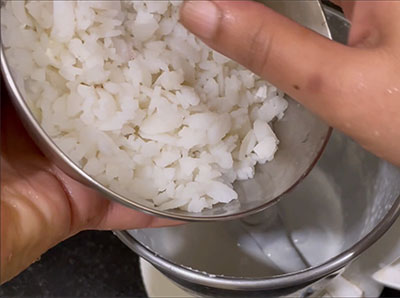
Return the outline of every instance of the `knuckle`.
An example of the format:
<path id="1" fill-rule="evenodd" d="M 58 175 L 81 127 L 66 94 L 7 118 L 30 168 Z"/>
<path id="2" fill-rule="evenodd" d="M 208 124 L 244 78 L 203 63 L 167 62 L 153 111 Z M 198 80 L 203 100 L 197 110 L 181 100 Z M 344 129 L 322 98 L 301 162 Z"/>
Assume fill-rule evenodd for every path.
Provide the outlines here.
<path id="1" fill-rule="evenodd" d="M 266 33 L 266 26 L 265 22 L 261 21 L 253 32 L 249 34 L 248 39 L 248 51 L 244 60 L 247 67 L 255 72 L 255 73 L 260 74 L 264 73 L 264 70 L 268 68 L 269 63 L 273 44 L 273 36 Z"/>

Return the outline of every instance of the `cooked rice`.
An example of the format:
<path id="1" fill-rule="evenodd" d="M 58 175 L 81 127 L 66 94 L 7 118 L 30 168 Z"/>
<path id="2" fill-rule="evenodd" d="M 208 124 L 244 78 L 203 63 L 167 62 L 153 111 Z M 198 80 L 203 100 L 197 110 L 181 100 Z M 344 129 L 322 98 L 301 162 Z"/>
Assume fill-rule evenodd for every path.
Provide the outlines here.
<path id="1" fill-rule="evenodd" d="M 87 173 L 112 190 L 129 198 L 144 198 L 162 210 L 178 208 L 192 212 L 199 212 L 218 203 L 227 203 L 238 198 L 231 184 L 238 179 L 253 178 L 256 164 L 271 161 L 277 149 L 278 140 L 270 126 L 271 121 L 282 118 L 287 105 L 282 92 L 236 63 L 207 47 L 179 23 L 179 1 L 8 1 L 1 11 L 1 34 L 7 57 L 17 81 L 34 114 L 50 137 L 69 157 Z"/>

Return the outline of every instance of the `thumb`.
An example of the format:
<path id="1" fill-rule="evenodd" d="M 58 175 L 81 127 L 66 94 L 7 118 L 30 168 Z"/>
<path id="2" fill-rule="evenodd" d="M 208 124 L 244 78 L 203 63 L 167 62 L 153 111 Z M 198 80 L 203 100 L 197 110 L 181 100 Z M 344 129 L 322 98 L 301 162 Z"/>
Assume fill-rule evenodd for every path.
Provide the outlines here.
<path id="1" fill-rule="evenodd" d="M 341 83 L 332 79 L 332 72 L 349 56 L 347 47 L 331 41 L 316 33 L 275 12 L 264 5 L 253 1 L 211 1 L 197 0 L 185 2 L 181 10 L 181 23 L 211 47 L 243 65 L 270 82 L 311 109 L 320 114 L 326 107 L 323 101 L 315 102 L 315 98 L 322 98 L 320 92 L 326 92 L 336 90 Z M 309 95 L 315 93 L 315 97 Z M 342 76 L 333 76 L 339 78 Z"/>

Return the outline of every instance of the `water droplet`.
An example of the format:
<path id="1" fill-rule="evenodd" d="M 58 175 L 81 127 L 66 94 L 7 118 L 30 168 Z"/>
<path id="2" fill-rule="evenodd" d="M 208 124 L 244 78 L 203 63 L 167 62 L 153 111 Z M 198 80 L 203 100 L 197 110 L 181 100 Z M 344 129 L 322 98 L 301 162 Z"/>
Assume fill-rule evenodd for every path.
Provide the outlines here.
<path id="1" fill-rule="evenodd" d="M 396 93 L 400 91 L 400 89 L 396 87 L 391 88 L 387 89 L 387 92 L 391 95 Z"/>

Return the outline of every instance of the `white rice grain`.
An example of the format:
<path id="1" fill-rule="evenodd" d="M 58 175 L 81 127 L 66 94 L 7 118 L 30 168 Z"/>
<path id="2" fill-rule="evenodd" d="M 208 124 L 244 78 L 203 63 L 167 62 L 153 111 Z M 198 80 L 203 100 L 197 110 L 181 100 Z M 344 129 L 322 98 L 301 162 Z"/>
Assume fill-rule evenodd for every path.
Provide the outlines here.
<path id="1" fill-rule="evenodd" d="M 162 210 L 178 208 L 192 212 L 200 212 L 219 203 L 228 203 L 238 198 L 231 184 L 236 180 L 250 179 L 254 176 L 256 163 L 264 163 L 273 159 L 279 142 L 270 125 L 272 120 L 282 118 L 287 106 L 282 92 L 231 60 L 207 47 L 179 23 L 179 8 L 183 1 L 7 1 L 1 12 L 1 32 L 6 54 L 21 90 L 42 126 L 55 142 L 77 165 L 101 183 L 124 196 L 148 200 Z"/>

